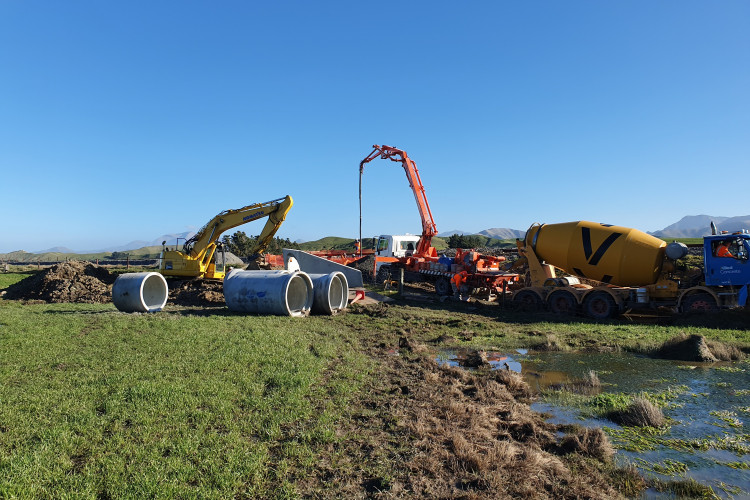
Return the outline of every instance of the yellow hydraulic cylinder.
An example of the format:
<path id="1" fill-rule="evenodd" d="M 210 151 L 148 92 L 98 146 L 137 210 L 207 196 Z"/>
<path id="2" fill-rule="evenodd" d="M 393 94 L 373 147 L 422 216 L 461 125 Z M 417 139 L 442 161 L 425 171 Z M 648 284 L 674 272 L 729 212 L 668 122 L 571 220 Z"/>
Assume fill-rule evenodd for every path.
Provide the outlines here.
<path id="1" fill-rule="evenodd" d="M 636 229 L 584 221 L 555 224 L 533 225 L 527 232 L 525 240 L 526 248 L 533 250 L 538 259 L 572 274 L 582 277 L 622 286 L 643 286 L 655 283 L 658 279 L 661 272 L 666 243 L 659 239 Z"/>

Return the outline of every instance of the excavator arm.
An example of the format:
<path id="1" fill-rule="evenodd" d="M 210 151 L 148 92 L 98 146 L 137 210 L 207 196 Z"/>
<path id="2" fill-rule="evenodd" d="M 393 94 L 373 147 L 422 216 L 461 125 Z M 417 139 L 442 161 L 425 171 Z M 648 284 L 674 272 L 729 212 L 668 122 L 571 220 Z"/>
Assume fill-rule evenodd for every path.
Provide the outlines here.
<path id="1" fill-rule="evenodd" d="M 263 253 L 272 240 L 293 204 L 293 199 L 289 196 L 262 203 L 253 204 L 237 209 L 223 211 L 214 217 L 183 245 L 183 251 L 164 251 L 160 268 L 161 273 L 168 276 L 203 277 L 218 279 L 223 278 L 223 271 L 216 271 L 213 262 L 214 254 L 219 244 L 219 238 L 225 231 L 241 225 L 265 217 L 269 217 L 253 250 L 254 258 Z"/>
<path id="2" fill-rule="evenodd" d="M 405 151 L 385 145 L 382 146 L 374 145 L 373 150 L 369 155 L 360 162 L 360 200 L 361 198 L 361 181 L 365 164 L 378 157 L 401 163 L 406 173 L 409 184 L 414 194 L 421 219 L 422 225 L 422 234 L 417 246 L 416 255 L 429 255 L 432 238 L 437 234 L 437 230 L 419 173 L 416 165 L 414 161 L 410 159 Z M 360 240 L 361 238 L 361 208 L 360 210 Z"/>

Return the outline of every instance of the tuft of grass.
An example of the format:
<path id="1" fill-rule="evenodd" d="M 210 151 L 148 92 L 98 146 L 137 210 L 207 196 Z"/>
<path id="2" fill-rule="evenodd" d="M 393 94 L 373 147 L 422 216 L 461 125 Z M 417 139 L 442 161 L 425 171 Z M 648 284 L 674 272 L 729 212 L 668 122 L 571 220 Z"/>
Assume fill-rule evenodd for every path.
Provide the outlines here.
<path id="1" fill-rule="evenodd" d="M 635 397 L 630 404 L 623 409 L 614 410 L 607 413 L 608 418 L 619 425 L 633 427 L 662 427 L 667 422 L 660 408 L 647 399 L 640 397 Z"/>
<path id="2" fill-rule="evenodd" d="M 691 478 L 674 481 L 662 481 L 657 479 L 653 479 L 649 481 L 651 487 L 660 492 L 669 492 L 679 498 L 714 499 L 718 500 L 720 498 L 713 489 L 709 486 L 704 485 Z"/>

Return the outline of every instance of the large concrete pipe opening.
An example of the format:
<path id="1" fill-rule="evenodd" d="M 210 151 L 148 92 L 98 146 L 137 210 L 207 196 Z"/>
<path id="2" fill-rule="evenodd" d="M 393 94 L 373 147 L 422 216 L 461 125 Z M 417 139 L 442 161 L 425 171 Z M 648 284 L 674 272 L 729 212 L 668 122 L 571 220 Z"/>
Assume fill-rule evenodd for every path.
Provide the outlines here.
<path id="1" fill-rule="evenodd" d="M 120 275 L 113 284 L 112 293 L 112 300 L 117 309 L 124 312 L 154 312 L 162 310 L 166 304 L 168 296 L 168 288 L 166 280 L 161 274 L 154 272 L 143 272 L 139 273 L 128 273 Z"/>
<path id="2" fill-rule="evenodd" d="M 311 274 L 310 277 L 312 279 L 314 291 L 314 299 L 312 308 L 312 312 L 316 314 L 324 314 L 333 315 L 346 308 L 348 303 L 348 282 L 346 276 L 342 273 L 337 271 L 327 274 Z"/>
<path id="3" fill-rule="evenodd" d="M 224 278 L 224 297 L 228 308 L 234 311 L 261 314 L 268 314 L 297 317 L 307 316 L 310 312 L 313 301 L 313 285 L 309 276 L 303 272 L 277 271 L 251 271 L 233 270 Z"/>

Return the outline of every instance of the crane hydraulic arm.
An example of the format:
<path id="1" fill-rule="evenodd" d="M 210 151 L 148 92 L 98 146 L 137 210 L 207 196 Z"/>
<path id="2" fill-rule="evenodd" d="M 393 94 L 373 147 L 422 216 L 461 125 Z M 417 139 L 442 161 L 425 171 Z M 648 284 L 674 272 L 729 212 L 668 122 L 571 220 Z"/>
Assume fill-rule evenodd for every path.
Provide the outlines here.
<path id="1" fill-rule="evenodd" d="M 429 255 L 432 238 L 437 234 L 437 230 L 419 173 L 416 165 L 414 161 L 410 159 L 405 151 L 385 145 L 382 146 L 374 145 L 373 150 L 369 155 L 360 162 L 360 242 L 361 240 L 361 198 L 362 176 L 365 164 L 378 157 L 401 163 L 406 173 L 411 188 L 415 197 L 422 223 L 422 234 L 417 246 L 416 255 Z"/>
<path id="2" fill-rule="evenodd" d="M 280 227 L 293 204 L 293 199 L 289 196 L 262 203 L 253 204 L 237 209 L 226 210 L 216 215 L 193 236 L 184 243 L 182 251 L 176 250 L 164 250 L 161 257 L 160 272 L 167 276 L 196 277 L 203 277 L 221 280 L 224 276 L 224 268 L 217 270 L 214 261 L 214 255 L 217 248 L 220 244 L 219 239 L 222 233 L 237 226 L 265 217 L 269 218 L 258 238 L 256 245 L 253 250 L 253 258 L 264 252 Z"/>

